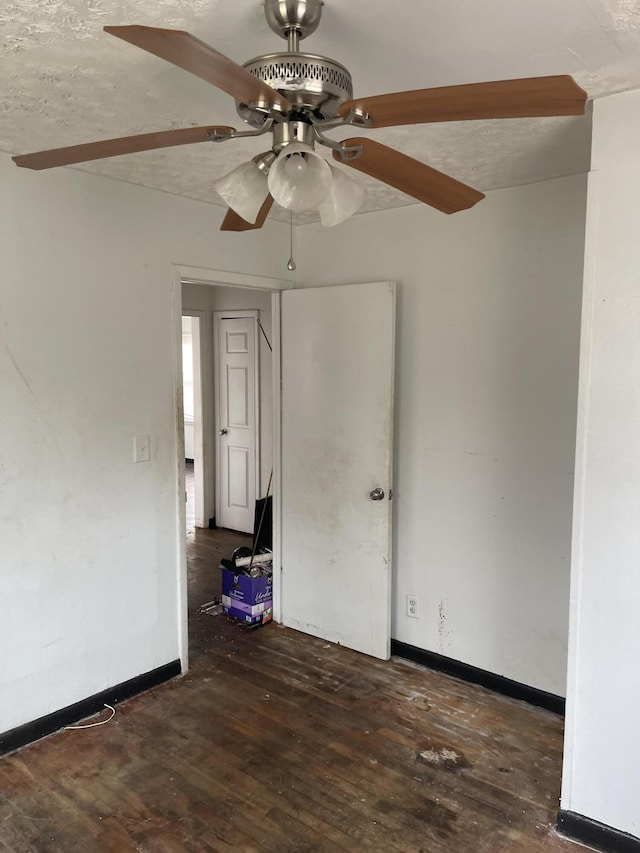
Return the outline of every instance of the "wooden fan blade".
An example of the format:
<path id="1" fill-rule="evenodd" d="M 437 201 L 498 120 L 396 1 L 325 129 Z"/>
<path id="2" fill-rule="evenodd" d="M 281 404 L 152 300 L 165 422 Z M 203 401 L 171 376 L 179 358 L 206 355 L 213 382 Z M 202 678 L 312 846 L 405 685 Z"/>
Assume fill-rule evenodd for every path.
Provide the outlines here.
<path id="1" fill-rule="evenodd" d="M 132 26 L 104 26 L 105 31 L 149 52 L 191 73 L 216 86 L 241 102 L 247 104 L 257 104 L 267 107 L 275 107 L 285 112 L 294 108 L 283 96 L 239 65 L 195 37 L 184 31 L 134 25 Z"/>
<path id="2" fill-rule="evenodd" d="M 221 231 L 234 231 L 238 232 L 258 229 L 262 228 L 274 202 L 273 197 L 269 194 L 262 205 L 255 223 L 249 223 L 231 209 L 228 210 L 221 226 Z"/>
<path id="3" fill-rule="evenodd" d="M 338 111 L 344 118 L 352 108 L 369 115 L 372 128 L 434 122 L 511 118 L 574 115 L 584 114 L 587 95 L 570 76 L 564 75 L 499 81 L 426 89 L 356 99 L 343 103 Z"/>
<path id="4" fill-rule="evenodd" d="M 351 138 L 343 142 L 350 146 L 363 146 L 360 157 L 342 161 L 339 151 L 333 151 L 335 159 L 394 187 L 419 200 L 448 214 L 470 208 L 486 196 L 482 193 L 420 162 L 386 146 L 366 138 Z"/>
<path id="5" fill-rule="evenodd" d="M 107 140 L 16 156 L 12 158 L 17 166 L 38 170 L 84 162 L 120 155 L 181 145 L 208 141 L 214 131 L 226 133 L 234 129 L 224 126 L 208 126 L 150 133 Z"/>

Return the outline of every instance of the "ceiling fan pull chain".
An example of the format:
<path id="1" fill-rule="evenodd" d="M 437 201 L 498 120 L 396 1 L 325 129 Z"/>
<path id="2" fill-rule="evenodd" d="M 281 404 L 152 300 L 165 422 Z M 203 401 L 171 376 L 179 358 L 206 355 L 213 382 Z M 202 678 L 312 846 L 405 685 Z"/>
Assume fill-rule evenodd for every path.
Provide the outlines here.
<path id="1" fill-rule="evenodd" d="M 290 258 L 287 264 L 287 269 L 290 271 L 295 271 L 297 266 L 293 257 L 293 212 L 290 212 Z"/>

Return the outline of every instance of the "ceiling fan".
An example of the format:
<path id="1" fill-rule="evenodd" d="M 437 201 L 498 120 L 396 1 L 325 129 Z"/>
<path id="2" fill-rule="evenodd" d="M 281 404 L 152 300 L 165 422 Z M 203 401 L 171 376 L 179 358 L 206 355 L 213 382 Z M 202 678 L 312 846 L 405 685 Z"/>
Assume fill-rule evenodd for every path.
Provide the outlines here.
<path id="1" fill-rule="evenodd" d="M 213 184 L 229 207 L 220 230 L 240 231 L 261 228 L 275 200 L 291 212 L 318 209 L 323 225 L 336 225 L 358 210 L 363 194 L 359 185 L 315 151 L 316 143 L 331 149 L 335 160 L 392 186 L 448 214 L 472 207 L 484 194 L 396 150 L 363 136 L 336 141 L 326 133 L 340 127 L 374 128 L 447 121 L 573 115 L 583 114 L 587 95 L 570 76 L 550 76 L 432 88 L 354 99 L 350 71 L 334 60 L 300 51 L 298 43 L 319 27 L 323 0 L 264 0 L 264 10 L 269 27 L 287 41 L 287 51 L 260 56 L 240 66 L 185 31 L 139 26 L 106 26 L 105 31 L 170 62 L 220 88 L 234 98 L 239 115 L 252 130 L 239 131 L 229 126 L 192 127 L 107 140 L 12 157 L 19 167 L 44 169 L 125 154 L 205 141 L 221 142 L 235 138 L 271 134 L 270 148 Z"/>

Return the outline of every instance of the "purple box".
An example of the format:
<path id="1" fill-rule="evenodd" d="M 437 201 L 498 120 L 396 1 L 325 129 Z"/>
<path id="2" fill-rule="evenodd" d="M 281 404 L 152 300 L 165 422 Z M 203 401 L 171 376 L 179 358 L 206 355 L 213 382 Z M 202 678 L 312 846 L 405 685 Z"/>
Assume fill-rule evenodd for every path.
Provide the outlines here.
<path id="1" fill-rule="evenodd" d="M 272 575 L 262 575 L 252 578 L 244 574 L 238 574 L 222 567 L 222 602 L 224 612 L 245 622 L 251 624 L 269 621 L 272 617 Z"/>

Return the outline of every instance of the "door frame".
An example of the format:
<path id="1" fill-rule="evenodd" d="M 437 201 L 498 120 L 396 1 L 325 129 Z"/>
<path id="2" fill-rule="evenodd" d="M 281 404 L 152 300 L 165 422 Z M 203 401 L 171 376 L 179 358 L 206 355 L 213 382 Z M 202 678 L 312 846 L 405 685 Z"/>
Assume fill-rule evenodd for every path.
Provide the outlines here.
<path id="1" fill-rule="evenodd" d="M 260 426 L 261 422 L 260 411 L 260 369 L 259 348 L 260 344 L 259 329 L 259 311 L 255 309 L 246 309 L 242 310 L 213 311 L 213 341 L 214 389 L 214 415 L 215 467 L 214 471 L 215 479 L 215 489 L 216 525 L 219 525 L 219 517 L 221 504 L 222 483 L 221 476 L 221 459 L 219 435 L 220 425 L 220 409 L 221 405 L 220 394 L 221 387 L 219 370 L 220 366 L 219 346 L 220 342 L 220 321 L 226 319 L 247 318 L 255 320 L 254 327 L 254 420 L 253 424 L 254 436 L 254 457 L 253 461 L 255 493 L 254 500 L 261 494 L 261 479 Z"/>
<path id="2" fill-rule="evenodd" d="M 280 621 L 281 615 L 281 495 L 280 477 L 281 455 L 281 423 L 280 400 L 281 373 L 280 320 L 280 291 L 294 289 L 294 282 L 267 277 L 177 264 L 171 264 L 171 283 L 173 326 L 173 380 L 176 417 L 174 431 L 175 489 L 177 527 L 176 534 L 176 572 L 178 649 L 183 675 L 188 669 L 189 662 L 188 643 L 188 610 L 184 449 L 184 415 L 182 391 L 182 284 L 220 285 L 271 292 L 272 298 L 273 404 L 273 536 L 273 608 L 275 621 Z"/>

